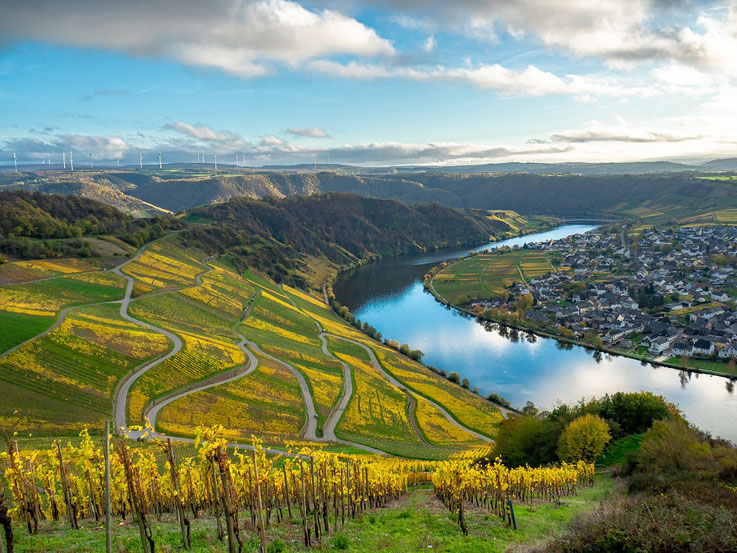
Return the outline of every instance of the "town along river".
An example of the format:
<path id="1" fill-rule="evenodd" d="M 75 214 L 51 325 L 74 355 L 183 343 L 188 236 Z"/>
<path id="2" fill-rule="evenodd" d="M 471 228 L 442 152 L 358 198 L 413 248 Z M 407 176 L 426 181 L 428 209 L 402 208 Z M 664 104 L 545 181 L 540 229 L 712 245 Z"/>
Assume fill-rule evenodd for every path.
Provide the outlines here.
<path id="1" fill-rule="evenodd" d="M 731 382 L 724 378 L 652 366 L 627 358 L 594 353 L 578 346 L 563 346 L 553 339 L 532 336 L 522 332 L 486 329 L 475 320 L 443 306 L 423 290 L 422 277 L 433 266 L 444 260 L 465 255 L 469 250 L 511 246 L 560 238 L 594 229 L 594 225 L 565 225 L 550 231 L 481 246 L 477 248 L 438 250 L 431 253 L 396 257 L 363 266 L 345 273 L 335 283 L 334 292 L 338 301 L 349 308 L 359 319 L 372 325 L 386 338 L 395 339 L 425 353 L 424 362 L 449 372 L 455 371 L 472 382 L 483 396 L 495 391 L 516 406 L 523 406 L 528 400 L 543 408 L 551 408 L 558 402 L 572 402 L 619 391 L 650 391 L 664 396 L 682 409 L 689 420 L 705 430 L 737 443 L 737 399 Z"/>

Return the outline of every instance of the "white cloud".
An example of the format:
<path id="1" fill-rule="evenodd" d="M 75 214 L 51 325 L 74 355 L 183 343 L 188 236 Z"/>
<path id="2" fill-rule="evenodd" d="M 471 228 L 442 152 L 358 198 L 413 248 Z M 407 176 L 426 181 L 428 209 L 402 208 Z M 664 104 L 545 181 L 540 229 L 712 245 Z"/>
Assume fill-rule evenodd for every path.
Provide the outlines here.
<path id="1" fill-rule="evenodd" d="M 285 132 L 294 136 L 298 136 L 314 138 L 331 138 L 324 128 L 320 127 L 310 127 L 308 128 L 288 128 Z"/>
<path id="2" fill-rule="evenodd" d="M 617 126 L 604 125 L 596 121 L 592 121 L 587 128 L 562 131 L 552 134 L 551 138 L 553 142 L 579 143 L 600 142 L 658 143 L 668 143 L 681 142 L 700 139 L 703 135 L 686 133 L 665 129 L 655 129 L 637 128 L 629 125 Z"/>
<path id="3" fill-rule="evenodd" d="M 329 60 L 316 60 L 309 63 L 309 70 L 329 76 L 361 80 L 372 80 L 388 78 L 401 78 L 406 80 L 422 82 L 455 82 L 463 84 L 470 84 L 478 88 L 494 90 L 505 96 L 539 96 L 549 94 L 569 94 L 584 99 L 594 96 L 650 96 L 658 93 L 658 88 L 641 86 L 630 86 L 618 83 L 612 80 L 576 75 L 559 76 L 531 65 L 522 70 L 514 70 L 497 64 L 472 67 L 418 69 L 399 67 L 388 67 L 382 64 L 362 64 L 354 61 L 344 64 Z"/>
<path id="4" fill-rule="evenodd" d="M 286 144 L 285 141 L 275 136 L 266 134 L 262 137 L 261 144 L 263 146 L 282 146 Z"/>
<path id="5" fill-rule="evenodd" d="M 219 142 L 236 140 L 239 138 L 237 134 L 225 130 L 217 132 L 210 128 L 201 124 L 192 125 L 182 122 L 177 122 L 165 125 L 165 128 L 178 132 L 199 140 Z"/>
<path id="6" fill-rule="evenodd" d="M 710 71 L 721 71 L 737 77 L 737 61 L 733 54 L 737 48 L 737 0 L 718 3 L 721 10 L 708 10 L 715 2 L 681 2 L 654 0 L 571 0 L 560 1 L 542 0 L 454 0 L 365 0 L 371 3 L 385 6 L 394 12 L 394 20 L 412 28 L 434 28 L 440 26 L 478 38 L 495 41 L 502 29 L 515 37 L 532 36 L 547 46 L 582 57 L 596 57 L 616 65 L 628 65 L 639 62 L 673 62 Z"/>
<path id="7" fill-rule="evenodd" d="M 70 0 L 61 7 L 54 0 L 35 0 L 31 2 L 18 2 L 0 18 L 0 35 L 6 40 L 32 40 L 81 47 L 105 48 L 133 55 L 171 56 L 183 63 L 219 69 L 241 77 L 261 76 L 271 71 L 267 64 L 275 62 L 293 65 L 319 56 L 342 55 L 372 56 L 393 54 L 394 50 L 390 42 L 362 23 L 333 10 L 311 11 L 290 0 L 128 0 L 121 2 L 101 2 L 97 0 Z"/>

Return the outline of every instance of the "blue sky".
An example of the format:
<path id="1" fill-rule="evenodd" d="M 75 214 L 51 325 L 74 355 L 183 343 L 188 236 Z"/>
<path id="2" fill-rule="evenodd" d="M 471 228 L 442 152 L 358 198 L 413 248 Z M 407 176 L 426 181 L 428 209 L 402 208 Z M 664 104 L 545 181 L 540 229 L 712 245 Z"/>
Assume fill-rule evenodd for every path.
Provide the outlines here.
<path id="1" fill-rule="evenodd" d="M 136 163 L 140 152 L 151 164 L 162 150 L 165 161 L 196 161 L 198 152 L 230 162 L 245 154 L 247 164 L 282 163 L 336 162 L 374 165 L 475 163 L 505 161 L 612 161 L 662 159 L 701 161 L 721 157 L 737 157 L 737 0 L 722 2 L 651 0 L 552 0 L 326 0 L 299 3 L 282 0 L 173 0 L 112 2 L 70 0 L 61 7 L 51 0 L 5 3 L 0 30 L 0 163 L 10 163 L 14 152 L 22 163 L 39 162 L 51 154 L 53 163 L 61 162 L 61 152 L 73 151 L 77 158 Z"/>

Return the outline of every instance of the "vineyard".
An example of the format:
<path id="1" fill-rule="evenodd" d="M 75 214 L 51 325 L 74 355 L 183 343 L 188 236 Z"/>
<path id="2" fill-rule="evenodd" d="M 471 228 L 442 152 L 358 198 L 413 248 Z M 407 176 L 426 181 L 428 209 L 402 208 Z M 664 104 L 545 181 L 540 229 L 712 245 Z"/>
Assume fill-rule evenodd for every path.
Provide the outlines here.
<path id="1" fill-rule="evenodd" d="M 445 459 L 463 449 L 484 444 L 502 418 L 500 411 L 485 399 L 446 380 L 407 357 L 364 334 L 335 315 L 322 298 L 288 286 L 280 286 L 253 271 L 238 272 L 228 263 L 228 256 L 209 258 L 201 251 L 187 247 L 176 233 L 152 242 L 114 271 L 84 271 L 92 266 L 59 260 L 27 266 L 59 276 L 0 288 L 3 305 L 0 322 L 7 322 L 3 340 L 30 341 L 0 357 L 2 392 L 19 400 L 1 405 L 0 422 L 7 423 L 16 407 L 23 406 L 24 418 L 16 424 L 18 430 L 56 435 L 102 423 L 113 410 L 118 426 L 142 424 L 150 412 L 154 428 L 164 435 L 193 438 L 199 425 L 224 424 L 223 436 L 242 443 L 255 433 L 271 446 L 282 448 L 290 441 L 348 451 L 384 452 L 412 458 Z"/>
<path id="2" fill-rule="evenodd" d="M 280 535 L 291 535 L 294 550 L 336 542 L 348 523 L 400 501 L 407 494 L 431 485 L 436 497 L 445 505 L 458 525 L 455 532 L 467 534 L 467 513 L 478 509 L 494 515 L 498 522 L 487 518 L 483 525 L 493 528 L 516 528 L 514 509 L 557 503 L 593 482 L 593 465 L 583 463 L 536 469 L 524 468 L 510 469 L 499 463 L 462 457 L 436 462 L 358 455 L 334 454 L 318 449 L 296 446 L 284 455 L 269 455 L 255 436 L 247 449 L 232 448 L 222 436 L 222 427 L 197 427 L 193 449 L 154 438 L 143 444 L 119 437 L 95 441 L 84 430 L 77 445 L 64 445 L 57 439 L 49 449 L 19 450 L 16 440 L 7 440 L 7 452 L 0 456 L 4 471 L 0 500 L 0 521 L 4 526 L 8 551 L 20 533 L 30 545 L 52 524 L 80 533 L 90 522 L 105 530 L 96 534 L 97 551 L 106 539 L 112 548 L 120 525 L 136 527 L 139 545 L 127 549 L 153 553 L 163 540 L 157 526 L 178 527 L 178 548 L 198 550 L 207 543 L 203 531 L 191 531 L 204 525 L 222 545 L 221 551 L 271 551 Z"/>

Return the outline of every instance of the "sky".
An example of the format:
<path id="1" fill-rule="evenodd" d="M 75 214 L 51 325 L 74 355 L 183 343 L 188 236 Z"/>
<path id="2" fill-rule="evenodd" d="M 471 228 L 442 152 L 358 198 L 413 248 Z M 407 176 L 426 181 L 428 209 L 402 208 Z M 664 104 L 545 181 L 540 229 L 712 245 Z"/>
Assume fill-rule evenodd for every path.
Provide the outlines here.
<path id="1" fill-rule="evenodd" d="M 0 0 L 0 164 L 46 162 L 57 164 L 72 151 L 76 163 L 93 162 L 158 163 L 158 151 L 166 162 L 220 161 L 258 166 L 269 164 L 336 163 L 370 165 L 450 165 L 516 161 L 531 162 L 671 160 L 693 163 L 737 156 L 737 1 L 643 0 L 235 0 Z"/>

